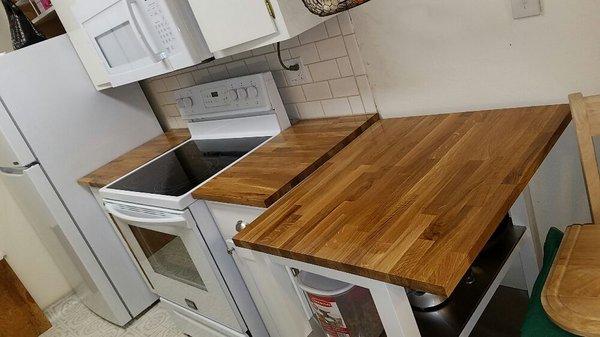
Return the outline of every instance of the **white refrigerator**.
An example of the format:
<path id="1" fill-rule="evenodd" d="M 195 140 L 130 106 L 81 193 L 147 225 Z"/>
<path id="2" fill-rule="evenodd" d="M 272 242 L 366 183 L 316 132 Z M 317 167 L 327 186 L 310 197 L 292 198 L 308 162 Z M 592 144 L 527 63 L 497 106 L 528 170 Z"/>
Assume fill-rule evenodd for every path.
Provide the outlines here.
<path id="1" fill-rule="evenodd" d="M 84 304 L 101 317 L 118 325 L 125 325 L 158 299 L 147 287 L 115 229 L 89 189 L 78 185 L 77 180 L 81 177 L 161 133 L 161 129 L 138 83 L 100 92 L 96 91 L 68 38 L 64 35 L 0 56 L 0 176 L 20 205 L 29 221 L 33 224 L 38 235 Z"/>

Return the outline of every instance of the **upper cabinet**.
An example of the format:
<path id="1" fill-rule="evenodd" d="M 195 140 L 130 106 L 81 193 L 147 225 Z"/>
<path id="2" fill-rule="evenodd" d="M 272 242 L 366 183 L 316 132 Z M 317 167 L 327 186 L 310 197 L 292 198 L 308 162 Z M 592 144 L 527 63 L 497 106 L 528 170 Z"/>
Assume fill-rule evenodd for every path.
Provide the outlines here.
<path id="1" fill-rule="evenodd" d="M 208 45 L 210 50 L 214 53 L 216 58 L 231 55 L 288 39 L 297 35 L 309 29 L 326 20 L 309 12 L 304 6 L 302 0 L 221 0 L 217 1 L 211 0 L 188 0 Z"/>
<path id="2" fill-rule="evenodd" d="M 55 0 L 55 9 L 92 81 L 98 90 L 122 85 L 181 69 L 215 58 L 223 57 L 288 39 L 301 33 L 326 20 L 314 15 L 305 9 L 301 0 L 94 0 Z"/>

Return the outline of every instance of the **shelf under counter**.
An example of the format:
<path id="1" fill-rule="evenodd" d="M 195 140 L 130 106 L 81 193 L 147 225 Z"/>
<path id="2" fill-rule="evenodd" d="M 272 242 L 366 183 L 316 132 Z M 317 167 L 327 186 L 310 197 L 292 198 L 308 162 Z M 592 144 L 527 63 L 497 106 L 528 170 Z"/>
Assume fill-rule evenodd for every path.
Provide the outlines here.
<path id="1" fill-rule="evenodd" d="M 453 292 L 447 303 L 435 310 L 429 311 L 413 311 L 417 325 L 422 337 L 445 337 L 468 336 L 504 277 L 511 263 L 512 259 L 518 252 L 518 247 L 527 229 L 521 226 L 514 226 L 510 224 L 490 249 L 484 249 L 478 256 L 472 266 L 473 273 L 476 279 L 475 283 L 469 284 L 465 282 L 460 283 Z"/>

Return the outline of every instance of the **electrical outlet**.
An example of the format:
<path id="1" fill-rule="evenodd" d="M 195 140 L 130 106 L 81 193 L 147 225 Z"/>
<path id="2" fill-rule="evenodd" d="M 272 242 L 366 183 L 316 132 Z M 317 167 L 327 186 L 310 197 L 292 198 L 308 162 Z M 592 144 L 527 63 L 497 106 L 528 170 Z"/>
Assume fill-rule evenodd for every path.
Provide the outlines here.
<path id="1" fill-rule="evenodd" d="M 308 69 L 308 67 L 303 64 L 300 58 L 295 58 L 293 59 L 289 59 L 284 61 L 286 65 L 299 64 L 300 68 L 298 71 L 289 71 L 285 70 L 284 72 L 288 85 L 292 86 L 293 85 L 298 85 L 310 83 L 312 82 L 312 78 Z"/>
<path id="2" fill-rule="evenodd" d="M 514 19 L 536 16 L 541 14 L 541 0 L 511 0 L 512 10 Z"/>

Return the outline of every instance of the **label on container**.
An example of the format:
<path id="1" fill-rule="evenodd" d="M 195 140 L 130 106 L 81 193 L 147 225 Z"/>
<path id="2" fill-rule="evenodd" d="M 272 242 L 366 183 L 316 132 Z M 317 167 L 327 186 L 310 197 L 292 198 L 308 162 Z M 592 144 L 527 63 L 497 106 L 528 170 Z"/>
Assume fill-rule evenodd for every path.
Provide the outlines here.
<path id="1" fill-rule="evenodd" d="M 333 298 L 317 296 L 309 293 L 308 296 L 314 312 L 322 327 L 329 336 L 342 337 L 350 337 L 350 333 L 342 316 L 337 304 Z"/>

